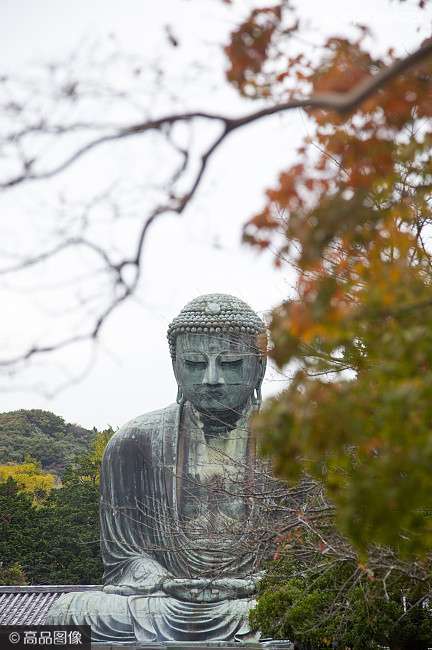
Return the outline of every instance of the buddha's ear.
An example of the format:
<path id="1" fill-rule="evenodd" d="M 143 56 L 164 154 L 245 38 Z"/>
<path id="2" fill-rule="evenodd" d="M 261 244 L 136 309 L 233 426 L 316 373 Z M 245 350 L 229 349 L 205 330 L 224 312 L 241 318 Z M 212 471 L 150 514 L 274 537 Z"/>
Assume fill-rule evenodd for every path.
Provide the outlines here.
<path id="1" fill-rule="evenodd" d="M 258 338 L 259 359 L 260 369 L 256 387 L 260 389 L 263 381 L 266 370 L 267 362 L 267 352 L 268 340 L 266 334 L 261 334 Z"/>
<path id="2" fill-rule="evenodd" d="M 252 401 L 256 409 L 259 410 L 261 406 L 262 399 L 261 390 L 262 383 L 264 378 L 267 364 L 267 358 L 265 355 L 261 354 L 259 358 L 259 369 L 257 379 L 254 390 L 254 395 Z"/>
<path id="3" fill-rule="evenodd" d="M 263 354 L 260 354 L 259 361 L 259 371 L 257 379 L 256 386 L 257 389 L 261 389 L 261 386 L 265 375 L 267 363 L 267 356 Z"/>

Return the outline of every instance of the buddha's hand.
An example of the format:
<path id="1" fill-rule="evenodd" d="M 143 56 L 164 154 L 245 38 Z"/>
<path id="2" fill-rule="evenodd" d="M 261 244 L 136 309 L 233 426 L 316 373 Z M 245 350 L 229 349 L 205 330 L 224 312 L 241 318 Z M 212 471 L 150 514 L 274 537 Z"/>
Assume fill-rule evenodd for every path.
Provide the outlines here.
<path id="1" fill-rule="evenodd" d="M 130 563 L 116 580 L 116 584 L 105 585 L 102 590 L 106 593 L 123 595 L 127 596 L 132 595 L 149 595 L 162 590 L 162 585 L 164 581 L 173 577 L 159 563 L 149 558 L 147 559 L 141 558 Z"/>
<path id="2" fill-rule="evenodd" d="M 165 593 L 180 600 L 191 602 L 216 602 L 240 598 L 251 597 L 256 591 L 256 581 L 253 577 L 245 579 L 234 578 L 212 579 L 207 578 L 191 579 L 167 579 L 163 581 L 162 588 Z"/>

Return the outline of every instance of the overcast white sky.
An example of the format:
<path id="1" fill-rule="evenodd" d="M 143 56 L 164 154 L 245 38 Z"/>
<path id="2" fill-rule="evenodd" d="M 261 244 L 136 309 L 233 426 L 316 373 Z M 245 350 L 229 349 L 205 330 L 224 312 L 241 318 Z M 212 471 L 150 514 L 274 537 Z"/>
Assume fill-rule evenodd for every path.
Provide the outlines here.
<path id="1" fill-rule="evenodd" d="M 292 279 L 272 268 L 269 256 L 259 256 L 240 245 L 241 225 L 262 205 L 264 189 L 271 185 L 280 170 L 294 161 L 296 146 L 309 128 L 304 116 L 298 112 L 270 120 L 234 135 L 213 160 L 197 198 L 182 218 L 164 217 L 152 230 L 146 246 L 143 278 L 137 297 L 118 310 L 107 324 L 90 372 L 83 379 L 48 399 L 38 391 L 17 389 L 35 383 L 46 390 L 84 366 L 89 355 L 84 346 L 64 353 L 48 365 L 42 364 L 1 386 L 0 412 L 22 408 L 45 408 L 87 427 L 118 426 L 136 415 L 165 405 L 175 400 L 176 390 L 165 336 L 168 323 L 188 300 L 203 293 L 226 292 L 241 297 L 260 313 L 270 309 L 289 294 Z M 225 41 L 233 22 L 232 11 L 217 0 L 160 0 L 156 3 L 142 0 L 76 0 L 67 3 L 56 0 L 0 0 L 0 38 L 1 66 L 10 74 L 26 74 L 31 63 L 62 59 L 70 52 L 114 34 L 119 48 L 142 56 L 145 66 L 159 57 L 168 81 L 184 106 L 238 113 L 254 109 L 252 105 L 240 101 L 232 90 L 223 87 L 223 62 L 219 44 Z M 165 165 L 164 152 L 155 141 L 144 153 L 142 140 L 108 146 L 81 162 L 54 182 L 20 188 L 0 197 L 0 237 L 9 247 L 36 240 L 50 219 L 55 218 L 54 201 L 59 191 L 67 191 L 75 202 L 114 181 L 125 187 L 144 178 L 149 183 Z M 420 33 L 414 1 L 401 4 L 384 0 L 326 0 L 304 0 L 296 3 L 309 24 L 309 38 L 319 44 L 323 34 L 352 32 L 352 22 L 372 25 L 377 50 L 392 45 L 401 52 L 413 49 L 430 30 L 432 10 L 424 11 Z M 0 343 L 4 346 L 14 340 L 34 340 L 41 331 L 56 329 L 65 289 L 53 281 L 66 271 L 52 266 L 36 281 L 37 291 L 28 284 L 2 284 L 1 307 L 7 306 L 0 328 Z M 165 44 L 164 27 L 169 23 L 182 46 L 172 53 Z M 142 196 L 135 192 L 127 204 L 137 217 L 148 199 L 144 190 Z M 284 386 L 280 375 L 270 373 L 263 392 L 268 395 Z M 134 218 L 121 234 L 120 245 L 127 246 L 136 224 Z M 240 3 L 239 17 L 257 3 Z M 166 94 L 152 107 L 170 105 Z M 79 259 L 69 258 L 70 267 L 79 266 Z M 191 62 L 199 61 L 201 69 L 197 74 Z"/>

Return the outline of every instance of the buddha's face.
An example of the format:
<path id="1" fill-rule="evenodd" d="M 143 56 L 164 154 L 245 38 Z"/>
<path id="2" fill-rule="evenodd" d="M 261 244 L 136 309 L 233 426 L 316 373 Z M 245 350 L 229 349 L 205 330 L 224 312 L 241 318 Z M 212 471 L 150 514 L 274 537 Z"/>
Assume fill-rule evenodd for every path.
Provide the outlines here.
<path id="1" fill-rule="evenodd" d="M 258 350 L 255 339 L 250 335 L 200 334 L 186 333 L 177 335 L 176 344 L 176 358 L 174 364 L 174 369 L 177 381 L 182 390 L 185 399 L 189 401 L 201 412 L 208 413 L 235 411 L 240 415 L 251 396 L 261 377 L 264 369 L 264 361 Z"/>

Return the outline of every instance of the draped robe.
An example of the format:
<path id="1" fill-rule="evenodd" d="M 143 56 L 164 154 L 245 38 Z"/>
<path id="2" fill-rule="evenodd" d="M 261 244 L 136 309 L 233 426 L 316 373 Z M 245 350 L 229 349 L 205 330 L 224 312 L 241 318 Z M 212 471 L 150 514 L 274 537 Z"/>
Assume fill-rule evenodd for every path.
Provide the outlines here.
<path id="1" fill-rule="evenodd" d="M 250 576 L 254 567 L 254 551 L 239 557 L 237 549 L 220 546 L 209 551 L 185 536 L 179 513 L 179 488 L 182 477 L 182 460 L 178 457 L 184 452 L 183 437 L 188 435 L 187 426 L 180 426 L 190 421 L 190 406 L 175 405 L 141 416 L 128 423 L 113 436 L 106 449 L 101 467 L 101 551 L 105 569 L 104 576 L 105 591 L 65 593 L 51 608 L 47 621 L 51 624 L 89 624 L 92 628 L 92 640 L 132 642 L 249 640 L 253 638 L 248 621 L 248 612 L 255 602 L 249 598 L 231 598 L 214 602 L 196 602 L 168 596 L 157 587 L 158 578 L 167 575 L 177 578 L 244 578 Z M 114 585 L 126 585 L 126 595 L 109 593 Z"/>

